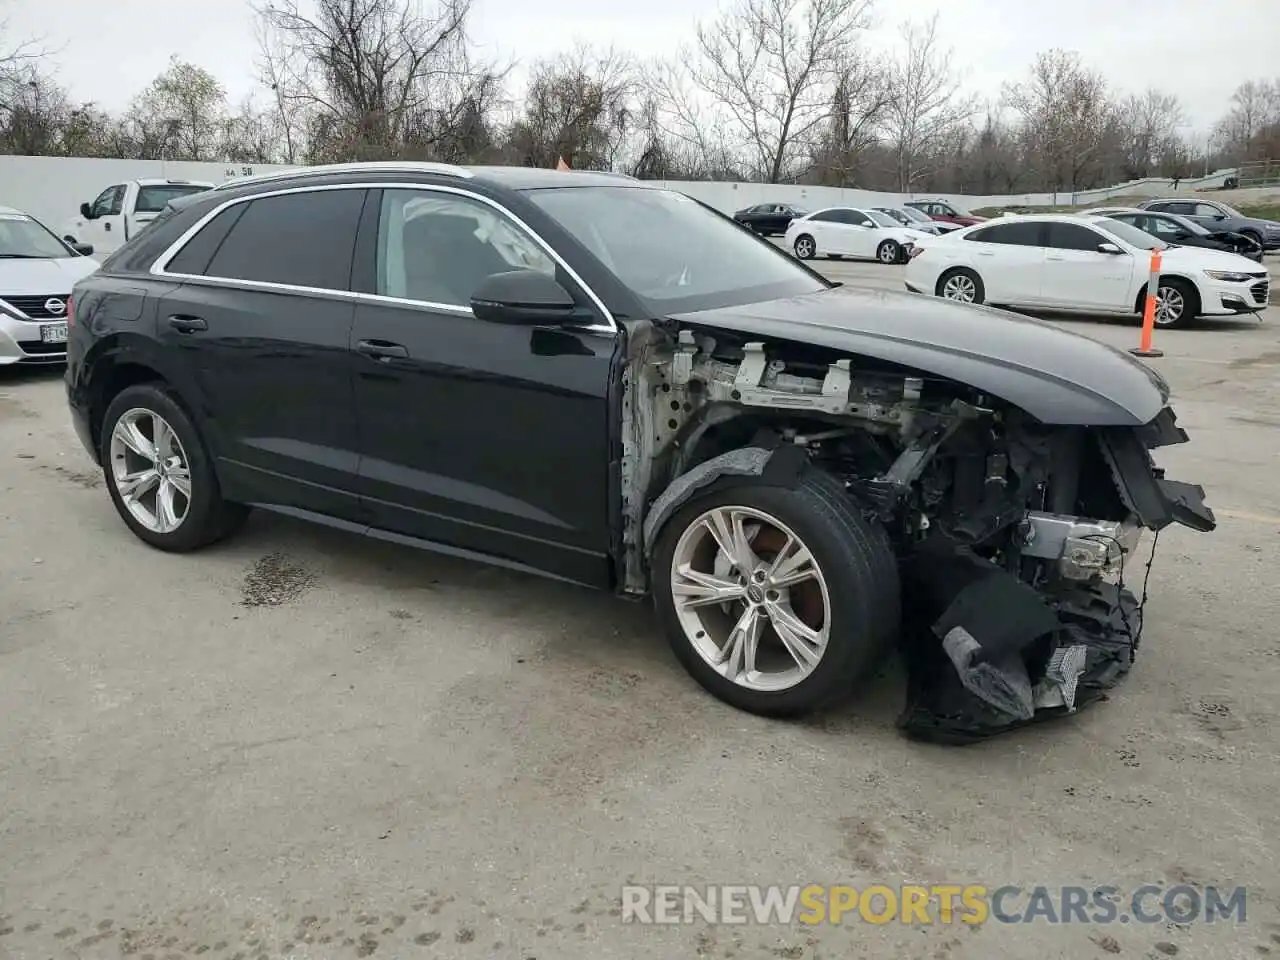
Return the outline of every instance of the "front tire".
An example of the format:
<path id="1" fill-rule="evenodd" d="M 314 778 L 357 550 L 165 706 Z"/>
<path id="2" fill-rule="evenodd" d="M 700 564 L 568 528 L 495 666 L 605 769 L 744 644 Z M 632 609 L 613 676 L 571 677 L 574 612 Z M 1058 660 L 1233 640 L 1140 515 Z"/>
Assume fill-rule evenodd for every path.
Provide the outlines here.
<path id="1" fill-rule="evenodd" d="M 793 249 L 798 259 L 807 260 L 813 259 L 816 254 L 816 244 L 812 236 L 806 234 L 802 234 L 794 240 Z"/>
<path id="2" fill-rule="evenodd" d="M 829 475 L 809 468 L 794 487 L 776 486 L 760 478 L 726 477 L 680 509 L 663 528 L 654 549 L 652 572 L 657 613 L 677 658 L 700 685 L 719 699 L 747 712 L 772 717 L 798 716 L 833 705 L 850 694 L 871 673 L 898 633 L 901 600 L 897 564 L 885 531 L 857 510 L 841 484 Z"/>
<path id="3" fill-rule="evenodd" d="M 985 301 L 985 290 L 981 278 L 973 271 L 967 268 L 954 268 L 943 273 L 939 278 L 935 287 L 935 295 L 960 303 L 981 304 Z"/>
<path id="4" fill-rule="evenodd" d="M 879 262 L 883 264 L 896 264 L 903 260 L 902 246 L 894 240 L 888 239 L 881 243 L 877 249 L 876 257 Z"/>
<path id="5" fill-rule="evenodd" d="M 189 552 L 221 539 L 238 526 L 248 511 L 242 506 L 223 501 L 214 467 L 196 427 L 173 395 L 161 385 L 149 383 L 128 387 L 114 398 L 105 412 L 101 431 L 100 456 L 109 493 L 120 516 L 136 537 L 159 549 L 174 552 Z"/>
<path id="6" fill-rule="evenodd" d="M 1200 298 L 1194 285 L 1184 279 L 1175 277 L 1167 279 L 1161 278 L 1157 291 L 1155 325 L 1166 329 L 1184 325 L 1195 318 L 1200 313 Z"/>

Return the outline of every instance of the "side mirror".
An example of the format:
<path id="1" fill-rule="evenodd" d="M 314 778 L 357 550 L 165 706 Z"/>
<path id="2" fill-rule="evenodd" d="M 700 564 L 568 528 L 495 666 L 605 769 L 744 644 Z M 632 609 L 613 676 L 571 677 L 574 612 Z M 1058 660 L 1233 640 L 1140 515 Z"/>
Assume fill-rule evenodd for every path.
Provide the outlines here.
<path id="1" fill-rule="evenodd" d="M 575 316 L 576 306 L 570 294 L 553 278 L 541 272 L 527 269 L 518 269 L 490 275 L 473 294 L 470 302 L 473 313 L 478 319 L 494 323 L 524 325 L 554 324 L 567 321 Z"/>
<path id="2" fill-rule="evenodd" d="M 78 242 L 71 244 L 73 250 L 78 254 L 82 256 L 89 256 L 93 254 L 95 248 L 90 244 Z"/>
<path id="3" fill-rule="evenodd" d="M 1123 251 L 1120 247 L 1113 243 L 1107 242 L 1099 243 L 1097 248 L 1098 252 L 1111 255 L 1122 255 Z"/>
<path id="4" fill-rule="evenodd" d="M 82 202 L 79 209 L 81 216 L 87 219 L 93 219 L 92 209 L 89 203 L 85 202 Z"/>

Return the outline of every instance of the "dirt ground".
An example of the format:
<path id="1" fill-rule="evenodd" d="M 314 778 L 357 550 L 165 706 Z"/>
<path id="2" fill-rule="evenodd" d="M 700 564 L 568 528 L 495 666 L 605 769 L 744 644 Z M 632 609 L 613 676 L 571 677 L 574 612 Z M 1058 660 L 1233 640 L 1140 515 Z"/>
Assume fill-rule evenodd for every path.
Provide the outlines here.
<path id="1" fill-rule="evenodd" d="M 1156 335 L 1189 444 L 1160 451 L 1172 477 L 1204 484 L 1221 526 L 1206 536 L 1174 527 L 1162 536 L 1150 586 L 1149 620 L 1136 669 L 1111 700 L 1072 717 L 969 748 L 921 747 L 894 731 L 903 678 L 892 665 L 859 703 L 806 723 L 771 722 L 732 711 L 699 690 L 666 650 L 647 606 L 258 515 L 235 540 L 195 556 L 173 557 L 148 549 L 126 531 L 69 426 L 59 373 L 0 371 L 0 954 L 18 960 L 478 957 L 523 960 L 722 958 L 1254 958 L 1280 955 L 1280 589 L 1280 309 L 1263 320 L 1220 321 Z M 1248 887 L 1246 924 L 827 925 L 811 927 L 622 924 L 619 888 L 626 883 L 979 883 L 987 886 L 1191 884 Z M 1126 324 L 1063 320 L 1071 329 L 1126 348 L 1138 335 Z M 894 288 L 896 267 L 825 265 L 838 278 Z"/>

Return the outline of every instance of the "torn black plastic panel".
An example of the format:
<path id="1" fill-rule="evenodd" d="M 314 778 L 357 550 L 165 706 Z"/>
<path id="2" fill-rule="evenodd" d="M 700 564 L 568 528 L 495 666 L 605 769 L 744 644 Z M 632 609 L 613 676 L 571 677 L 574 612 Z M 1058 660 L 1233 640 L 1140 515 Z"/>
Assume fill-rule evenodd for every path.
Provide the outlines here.
<path id="1" fill-rule="evenodd" d="M 1068 714 L 1099 699 L 1126 676 L 1134 660 L 1142 629 L 1139 603 L 1130 591 L 1106 582 L 1063 584 L 1050 591 L 1036 591 L 1013 575 L 947 538 L 933 537 L 904 563 L 904 586 L 913 600 L 904 610 L 903 652 L 908 672 L 908 702 L 897 727 L 913 739 L 953 745 L 973 743 L 1022 726 Z"/>
<path id="2" fill-rule="evenodd" d="M 1164 427 L 1156 427 L 1162 416 L 1141 428 L 1110 428 L 1097 431 L 1098 444 L 1124 504 L 1144 526 L 1155 531 L 1176 522 L 1202 532 L 1215 529 L 1216 521 L 1212 512 L 1204 503 L 1203 487 L 1163 479 L 1163 471 L 1153 466 L 1144 438 L 1154 436 L 1159 443 L 1182 442 L 1168 439 L 1174 431 L 1185 440 L 1185 433 L 1173 426 L 1171 412 Z"/>

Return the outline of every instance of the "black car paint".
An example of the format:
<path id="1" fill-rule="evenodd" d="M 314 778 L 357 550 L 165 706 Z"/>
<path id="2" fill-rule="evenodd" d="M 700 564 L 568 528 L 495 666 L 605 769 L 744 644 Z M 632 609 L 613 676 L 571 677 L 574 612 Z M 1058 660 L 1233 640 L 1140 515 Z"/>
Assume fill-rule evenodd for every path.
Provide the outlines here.
<path id="1" fill-rule="evenodd" d="M 1138 426 L 1152 420 L 1168 400 L 1168 386 L 1155 372 L 1123 352 L 1042 321 L 989 307 L 956 306 L 932 298 L 924 300 L 911 293 L 845 287 L 813 295 L 680 315 L 676 319 L 692 325 L 821 345 L 839 351 L 884 361 L 958 381 L 1014 404 L 1046 423 Z"/>
<path id="2" fill-rule="evenodd" d="M 131 379 L 162 377 L 175 390 L 209 444 L 225 497 L 365 533 L 603 587 L 613 585 L 620 548 L 621 381 L 626 352 L 626 327 L 613 333 L 597 310 L 597 328 L 508 326 L 359 295 L 376 236 L 362 219 L 353 267 L 355 293 L 269 290 L 233 281 L 159 278 L 149 268 L 184 232 L 224 203 L 289 188 L 278 180 L 205 193 L 181 200 L 76 288 L 66 380 L 75 429 L 95 460 L 100 455 L 98 429 L 107 391 Z M 1048 423 L 1137 424 L 1156 416 L 1168 391 L 1147 368 L 1086 338 L 1003 312 L 841 287 L 800 298 L 705 311 L 679 318 L 694 324 L 810 343 L 899 363 L 1000 395 Z M 383 183 L 462 189 L 498 202 L 552 246 L 617 321 L 645 319 L 641 303 L 591 253 L 522 194 L 522 190 L 567 186 L 563 176 L 544 171 L 487 171 L 467 180 L 438 174 L 367 171 L 306 178 L 305 186 L 341 185 L 374 191 Z M 403 348 L 404 356 L 371 358 L 356 350 L 361 340 L 380 340 Z M 209 329 L 177 331 L 168 317 L 202 315 Z M 582 174 L 572 184 L 618 186 L 618 179 Z"/>
<path id="3" fill-rule="evenodd" d="M 785 204 L 768 204 L 780 208 L 779 212 L 756 212 L 754 207 L 737 211 L 733 215 L 734 220 L 763 235 L 774 234 L 784 234 L 793 219 L 805 215 L 802 211 Z"/>

